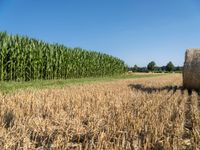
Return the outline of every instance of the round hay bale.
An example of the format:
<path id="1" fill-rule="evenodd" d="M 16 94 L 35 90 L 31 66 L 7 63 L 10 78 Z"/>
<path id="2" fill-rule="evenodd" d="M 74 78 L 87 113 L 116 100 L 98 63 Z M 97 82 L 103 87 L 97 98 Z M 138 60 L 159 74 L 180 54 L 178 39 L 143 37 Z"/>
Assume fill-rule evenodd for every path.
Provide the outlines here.
<path id="1" fill-rule="evenodd" d="M 183 86 L 188 89 L 200 89 L 200 48 L 193 48 L 191 49 L 187 49 L 185 55 L 185 61 L 183 71 Z"/>

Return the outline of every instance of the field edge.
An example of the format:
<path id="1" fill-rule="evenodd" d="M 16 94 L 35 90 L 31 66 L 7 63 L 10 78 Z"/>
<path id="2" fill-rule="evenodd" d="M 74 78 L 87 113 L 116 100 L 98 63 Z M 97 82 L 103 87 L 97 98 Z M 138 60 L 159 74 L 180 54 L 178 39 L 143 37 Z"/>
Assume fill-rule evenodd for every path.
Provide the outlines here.
<path id="1" fill-rule="evenodd" d="M 133 73 L 131 74 L 127 74 L 110 77 L 109 76 L 105 77 L 98 77 L 80 78 L 69 79 L 63 80 L 65 79 L 49 80 L 37 80 L 25 82 L 20 82 L 10 81 L 6 82 L 4 81 L 0 81 L 0 92 L 4 93 L 8 93 L 13 92 L 19 90 L 24 90 L 28 89 L 28 90 L 33 89 L 37 89 L 56 88 L 61 88 L 67 86 L 77 85 L 94 83 L 99 82 L 106 82 L 118 80 L 134 79 L 141 78 L 156 77 L 165 75 L 169 75 L 170 74 L 146 73 Z"/>

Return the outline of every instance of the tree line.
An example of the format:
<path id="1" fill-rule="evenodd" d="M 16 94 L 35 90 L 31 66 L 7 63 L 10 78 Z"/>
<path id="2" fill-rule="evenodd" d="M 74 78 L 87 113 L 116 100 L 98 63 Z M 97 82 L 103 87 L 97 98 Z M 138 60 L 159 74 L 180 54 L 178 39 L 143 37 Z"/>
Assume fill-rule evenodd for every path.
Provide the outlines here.
<path id="1" fill-rule="evenodd" d="M 129 67 L 128 70 L 134 72 L 155 72 L 159 73 L 166 72 L 182 72 L 182 68 L 184 67 L 180 66 L 175 66 L 171 61 L 169 62 L 164 66 L 157 66 L 155 62 L 153 61 L 151 61 L 151 63 L 150 61 L 146 67 L 139 67 L 136 65 L 132 66 L 134 67 Z"/>

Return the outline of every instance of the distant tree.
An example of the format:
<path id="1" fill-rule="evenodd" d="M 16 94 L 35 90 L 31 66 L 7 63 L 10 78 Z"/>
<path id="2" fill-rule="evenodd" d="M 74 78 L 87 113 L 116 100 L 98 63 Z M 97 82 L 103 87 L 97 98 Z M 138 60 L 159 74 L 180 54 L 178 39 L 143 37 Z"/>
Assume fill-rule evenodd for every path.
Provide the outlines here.
<path id="1" fill-rule="evenodd" d="M 174 64 L 170 61 L 166 66 L 166 71 L 170 71 L 168 72 L 174 71 Z"/>
<path id="2" fill-rule="evenodd" d="M 157 64 L 153 61 L 152 61 L 147 65 L 147 69 L 151 71 L 153 71 L 155 69 L 156 65 Z"/>
<path id="3" fill-rule="evenodd" d="M 161 66 L 161 70 L 164 71 L 166 71 L 166 66 Z"/>
<path id="4" fill-rule="evenodd" d="M 139 66 L 135 65 L 134 66 L 132 69 L 133 72 L 137 72 L 138 71 L 138 67 Z"/>
<path id="5" fill-rule="evenodd" d="M 175 71 L 180 72 L 182 71 L 183 67 L 179 66 L 176 66 L 174 69 Z"/>
<path id="6" fill-rule="evenodd" d="M 132 67 L 128 67 L 127 70 L 128 71 L 132 71 L 134 69 Z"/>
<path id="7" fill-rule="evenodd" d="M 162 73 L 163 72 L 161 67 L 157 66 L 154 68 L 154 72 L 157 73 Z"/>

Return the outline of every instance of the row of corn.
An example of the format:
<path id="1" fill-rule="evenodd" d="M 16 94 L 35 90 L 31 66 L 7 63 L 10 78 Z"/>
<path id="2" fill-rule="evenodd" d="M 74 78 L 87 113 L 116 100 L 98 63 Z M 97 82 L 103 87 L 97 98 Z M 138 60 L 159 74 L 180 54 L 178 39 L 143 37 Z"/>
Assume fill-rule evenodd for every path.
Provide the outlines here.
<path id="1" fill-rule="evenodd" d="M 45 42 L 30 38 L 16 35 L 9 35 L 5 32 L 0 32 L 0 80 L 3 81 L 9 80 L 20 81 L 25 81 L 41 79 L 64 79 L 71 78 L 92 77 L 112 75 L 119 74 L 123 73 L 126 69 L 125 63 L 121 60 L 115 57 L 109 55 L 96 52 L 92 51 L 87 51 L 80 48 L 68 48 L 62 45 L 56 44 L 49 44 Z"/>

